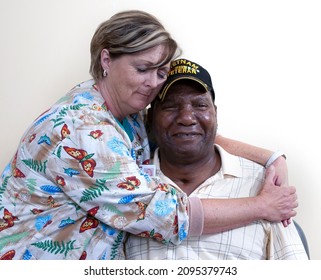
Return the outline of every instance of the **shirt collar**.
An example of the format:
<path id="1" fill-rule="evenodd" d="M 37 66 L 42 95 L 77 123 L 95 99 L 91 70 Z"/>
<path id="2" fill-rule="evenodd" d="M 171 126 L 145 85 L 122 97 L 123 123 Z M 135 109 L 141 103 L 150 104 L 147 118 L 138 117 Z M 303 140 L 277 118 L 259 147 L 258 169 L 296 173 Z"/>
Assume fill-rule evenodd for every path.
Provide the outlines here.
<path id="1" fill-rule="evenodd" d="M 240 162 L 240 158 L 231 154 L 226 151 L 220 146 L 216 144 L 215 145 L 221 157 L 221 164 L 222 164 L 221 168 L 219 172 L 223 174 L 223 175 L 227 175 L 237 177 L 242 177 L 242 170 Z M 155 151 L 153 160 L 153 164 L 156 166 L 156 170 L 157 174 L 161 174 L 163 175 L 160 169 L 160 164 L 158 150 L 159 152 L 159 148 L 158 147 Z"/>
<path id="2" fill-rule="evenodd" d="M 242 170 L 240 162 L 240 158 L 231 154 L 226 151 L 220 146 L 215 144 L 215 146 L 218 150 L 221 157 L 221 162 L 222 164 L 221 169 L 223 174 L 226 175 L 230 175 L 236 177 L 242 177 Z"/>

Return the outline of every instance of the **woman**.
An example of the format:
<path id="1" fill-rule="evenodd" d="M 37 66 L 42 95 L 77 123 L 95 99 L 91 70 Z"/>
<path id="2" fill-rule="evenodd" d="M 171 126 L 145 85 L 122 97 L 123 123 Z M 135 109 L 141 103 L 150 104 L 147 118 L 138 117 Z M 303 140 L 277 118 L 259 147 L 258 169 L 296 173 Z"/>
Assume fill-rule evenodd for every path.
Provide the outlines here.
<path id="1" fill-rule="evenodd" d="M 149 161 L 149 146 L 140 111 L 144 109 L 155 97 L 166 79 L 170 62 L 177 54 L 177 45 L 157 19 L 147 13 L 138 11 L 128 11 L 115 15 L 98 27 L 91 41 L 91 63 L 90 72 L 94 79 L 76 86 L 48 110 L 36 119 L 25 133 L 12 160 L 2 175 L 0 198 L 0 206 L 3 216 L 0 226 L 0 239 L 3 245 L 0 249 L 0 258 L 6 259 L 123 259 L 122 243 L 125 232 L 148 237 L 177 244 L 188 235 L 197 235 L 204 218 L 201 214 L 204 206 L 205 213 L 213 211 L 219 202 L 214 200 L 189 200 L 185 194 L 177 195 L 174 189 L 143 173 L 140 168 Z M 238 214 L 242 220 L 267 218 L 278 221 L 294 216 L 297 205 L 294 187 L 284 187 L 273 190 L 264 191 L 252 201 L 255 208 L 259 205 L 262 211 L 256 211 L 253 218 L 253 208 L 242 205 Z M 217 219 L 229 219 L 230 217 L 210 217 L 216 215 L 207 215 L 203 231 L 220 230 L 215 227 Z M 263 163 L 268 159 L 261 157 Z"/>

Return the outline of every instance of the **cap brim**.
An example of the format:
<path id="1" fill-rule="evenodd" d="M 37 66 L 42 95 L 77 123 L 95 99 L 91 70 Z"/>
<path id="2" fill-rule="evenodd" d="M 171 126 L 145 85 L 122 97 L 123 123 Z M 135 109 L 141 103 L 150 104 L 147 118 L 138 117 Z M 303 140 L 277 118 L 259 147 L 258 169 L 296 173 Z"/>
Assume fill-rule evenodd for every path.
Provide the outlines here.
<path id="1" fill-rule="evenodd" d="M 200 84 L 205 90 L 206 91 L 211 91 L 206 84 L 202 81 L 194 77 L 188 76 L 181 76 L 171 80 L 169 78 L 165 83 L 165 84 L 162 89 L 158 96 L 161 101 L 163 101 L 169 88 L 176 82 L 180 80 L 191 80 L 196 82 Z"/>

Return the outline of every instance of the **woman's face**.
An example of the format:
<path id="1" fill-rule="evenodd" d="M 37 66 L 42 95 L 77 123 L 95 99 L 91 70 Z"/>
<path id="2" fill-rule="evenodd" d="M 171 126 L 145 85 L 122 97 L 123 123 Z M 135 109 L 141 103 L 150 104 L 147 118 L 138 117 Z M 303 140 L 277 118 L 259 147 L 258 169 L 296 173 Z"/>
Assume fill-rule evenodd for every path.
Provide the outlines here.
<path id="1" fill-rule="evenodd" d="M 123 118 L 129 114 L 135 113 L 145 108 L 156 96 L 167 77 L 167 74 L 169 70 L 169 63 L 158 68 L 153 67 L 163 58 L 164 47 L 161 44 L 148 50 L 133 54 L 127 54 L 115 59 L 110 59 L 107 50 L 105 54 L 108 58 L 107 69 L 108 76 L 102 80 L 104 90 L 107 89 L 103 93 L 109 107 L 113 109 L 114 113 L 117 118 Z M 102 53 L 102 60 L 104 55 L 104 50 Z M 105 70 L 107 68 L 103 66 Z"/>

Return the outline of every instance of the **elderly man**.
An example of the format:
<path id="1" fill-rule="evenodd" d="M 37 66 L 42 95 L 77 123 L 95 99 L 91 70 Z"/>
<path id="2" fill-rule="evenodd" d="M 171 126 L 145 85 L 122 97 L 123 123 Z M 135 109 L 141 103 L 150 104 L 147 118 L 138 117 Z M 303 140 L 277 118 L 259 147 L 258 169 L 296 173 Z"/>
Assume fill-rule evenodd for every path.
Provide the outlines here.
<path id="1" fill-rule="evenodd" d="M 210 76 L 206 69 L 195 63 L 185 59 L 179 59 L 173 63 L 167 80 L 159 95 L 152 105 L 149 117 L 152 132 L 157 145 L 153 162 L 157 174 L 164 182 L 175 187 L 178 192 L 185 192 L 191 197 L 196 196 L 202 198 L 240 198 L 256 196 L 260 192 L 265 176 L 265 169 L 256 163 L 240 157 L 229 154 L 218 145 L 213 145 L 217 130 L 217 108 L 215 104 L 215 96 Z M 178 246 L 160 243 L 161 237 L 155 233 L 142 232 L 141 236 L 154 236 L 156 240 L 134 236 L 129 236 L 126 245 L 126 255 L 128 259 L 253 259 L 308 259 L 304 247 L 293 223 L 286 227 L 279 223 L 274 223 L 264 220 L 258 220 L 239 227 L 214 234 L 210 234 L 197 237 L 189 237 Z M 267 175 L 265 184 L 273 184 L 273 175 Z M 232 213 L 239 210 L 231 208 Z"/>

